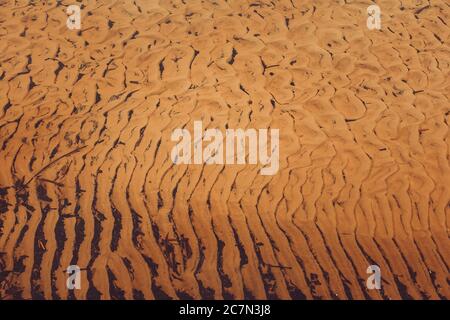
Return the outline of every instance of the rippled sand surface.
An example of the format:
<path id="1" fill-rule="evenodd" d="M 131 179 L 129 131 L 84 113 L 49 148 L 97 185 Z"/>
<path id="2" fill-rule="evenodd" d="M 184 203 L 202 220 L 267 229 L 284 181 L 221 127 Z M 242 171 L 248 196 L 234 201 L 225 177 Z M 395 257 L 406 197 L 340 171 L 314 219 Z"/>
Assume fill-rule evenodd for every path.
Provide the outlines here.
<path id="1" fill-rule="evenodd" d="M 66 7 L 76 1 L 0 1 L 0 298 L 49 299 L 225 299 L 305 299 L 450 299 L 449 277 L 450 249 L 449 235 L 450 201 L 449 135 L 450 11 L 449 1 L 375 1 L 381 8 L 382 30 L 369 30 L 366 25 L 368 1 L 227 0 L 207 1 L 83 0 L 81 31 L 66 28 Z M 174 165 L 170 158 L 172 130 L 191 126 L 201 120 L 206 128 L 280 128 L 280 169 L 274 176 L 261 176 L 259 165 Z M 382 269 L 382 290 L 366 289 L 367 266 L 375 264 Z M 66 269 L 70 264 L 81 267 L 81 290 L 66 289 Z"/>

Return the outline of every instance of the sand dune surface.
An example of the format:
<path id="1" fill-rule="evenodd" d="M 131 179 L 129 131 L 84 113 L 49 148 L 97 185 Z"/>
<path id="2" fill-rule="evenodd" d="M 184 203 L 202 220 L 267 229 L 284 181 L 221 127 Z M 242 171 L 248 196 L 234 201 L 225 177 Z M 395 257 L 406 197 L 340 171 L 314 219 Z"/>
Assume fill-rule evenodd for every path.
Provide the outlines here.
<path id="1" fill-rule="evenodd" d="M 450 299 L 449 275 L 450 253 L 449 231 L 450 203 L 449 130 L 450 108 L 450 5 L 446 0 L 376 0 L 381 10 L 381 30 L 367 28 L 367 9 L 374 1 L 227 0 L 205 1 L 191 0 L 158 1 L 142 0 L 42 1 L 0 0 L 0 299 Z M 260 175 L 261 164 L 175 164 L 171 161 L 172 133 L 177 127 L 192 130 L 195 121 L 202 121 L 204 129 L 279 129 L 279 170 L 273 175 Z M 81 30 L 71 30 L 66 26 L 68 4 L 81 5 Z M 380 291 L 366 288 L 368 266 L 379 265 L 383 282 Z M 81 289 L 68 291 L 66 269 L 70 264 L 81 267 Z"/>

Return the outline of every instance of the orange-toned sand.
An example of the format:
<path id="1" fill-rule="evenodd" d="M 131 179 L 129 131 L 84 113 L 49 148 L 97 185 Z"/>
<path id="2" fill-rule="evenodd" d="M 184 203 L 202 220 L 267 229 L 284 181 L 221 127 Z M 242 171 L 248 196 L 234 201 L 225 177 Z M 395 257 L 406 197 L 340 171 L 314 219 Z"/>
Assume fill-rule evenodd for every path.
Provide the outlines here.
<path id="1" fill-rule="evenodd" d="M 369 30 L 366 25 L 368 1 L 230 0 L 205 1 L 97 0 L 82 1 L 82 31 L 68 30 L 66 8 L 76 1 L 0 1 L 0 298 L 51 299 L 271 298 L 374 299 L 450 299 L 449 276 L 450 252 L 449 230 L 450 204 L 449 130 L 450 8 L 447 0 L 376 0 L 382 11 L 382 30 Z M 174 165 L 170 159 L 172 130 L 190 126 L 199 119 L 209 128 L 280 128 L 280 169 L 275 176 L 260 176 L 258 165 Z M 70 264 L 82 267 L 82 290 L 68 291 L 65 270 Z M 366 289 L 367 268 L 372 263 L 381 266 L 382 290 Z"/>

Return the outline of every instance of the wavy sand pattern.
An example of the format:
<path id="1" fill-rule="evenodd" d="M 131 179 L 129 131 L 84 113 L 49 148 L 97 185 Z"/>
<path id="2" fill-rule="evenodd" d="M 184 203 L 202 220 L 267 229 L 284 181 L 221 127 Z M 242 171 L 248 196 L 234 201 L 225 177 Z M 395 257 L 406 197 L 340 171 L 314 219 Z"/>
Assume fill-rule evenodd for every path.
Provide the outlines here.
<path id="1" fill-rule="evenodd" d="M 82 31 L 68 30 L 66 8 L 76 1 L 0 1 L 0 299 L 139 299 L 190 298 L 201 299 L 244 298 L 273 299 L 450 299 L 449 273 L 450 255 L 449 229 L 450 201 L 449 133 L 450 7 L 446 0 L 376 1 L 382 11 L 382 30 L 369 30 L 366 25 L 368 1 L 229 0 L 203 1 L 97 0 L 82 1 Z M 170 161 L 171 133 L 175 128 L 190 127 L 199 119 L 209 128 L 280 128 L 280 170 L 273 176 L 260 176 L 258 165 L 175 165 Z M 82 268 L 82 290 L 67 291 L 65 269 L 74 263 Z M 366 290 L 366 268 L 373 263 L 381 266 L 383 290 Z"/>

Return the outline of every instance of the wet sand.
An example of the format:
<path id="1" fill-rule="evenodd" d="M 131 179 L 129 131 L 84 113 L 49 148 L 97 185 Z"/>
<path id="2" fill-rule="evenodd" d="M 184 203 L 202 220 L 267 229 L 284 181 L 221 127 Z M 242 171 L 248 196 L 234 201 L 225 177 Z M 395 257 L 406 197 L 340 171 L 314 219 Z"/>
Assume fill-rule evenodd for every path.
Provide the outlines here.
<path id="1" fill-rule="evenodd" d="M 449 277 L 450 249 L 449 235 L 450 195 L 449 139 L 450 9 L 447 1 L 375 1 L 381 8 L 382 30 L 369 30 L 366 25 L 368 1 L 138 1 L 83 1 L 81 31 L 66 28 L 66 7 L 74 2 L 0 0 L 0 299 L 450 299 Z M 173 129 L 193 126 L 194 121 L 202 121 L 206 128 L 280 128 L 280 168 L 275 176 L 261 176 L 259 165 L 174 165 L 170 158 Z M 81 267 L 81 290 L 67 290 L 65 270 L 70 264 Z M 375 264 L 381 267 L 382 290 L 366 289 L 367 266 Z"/>

